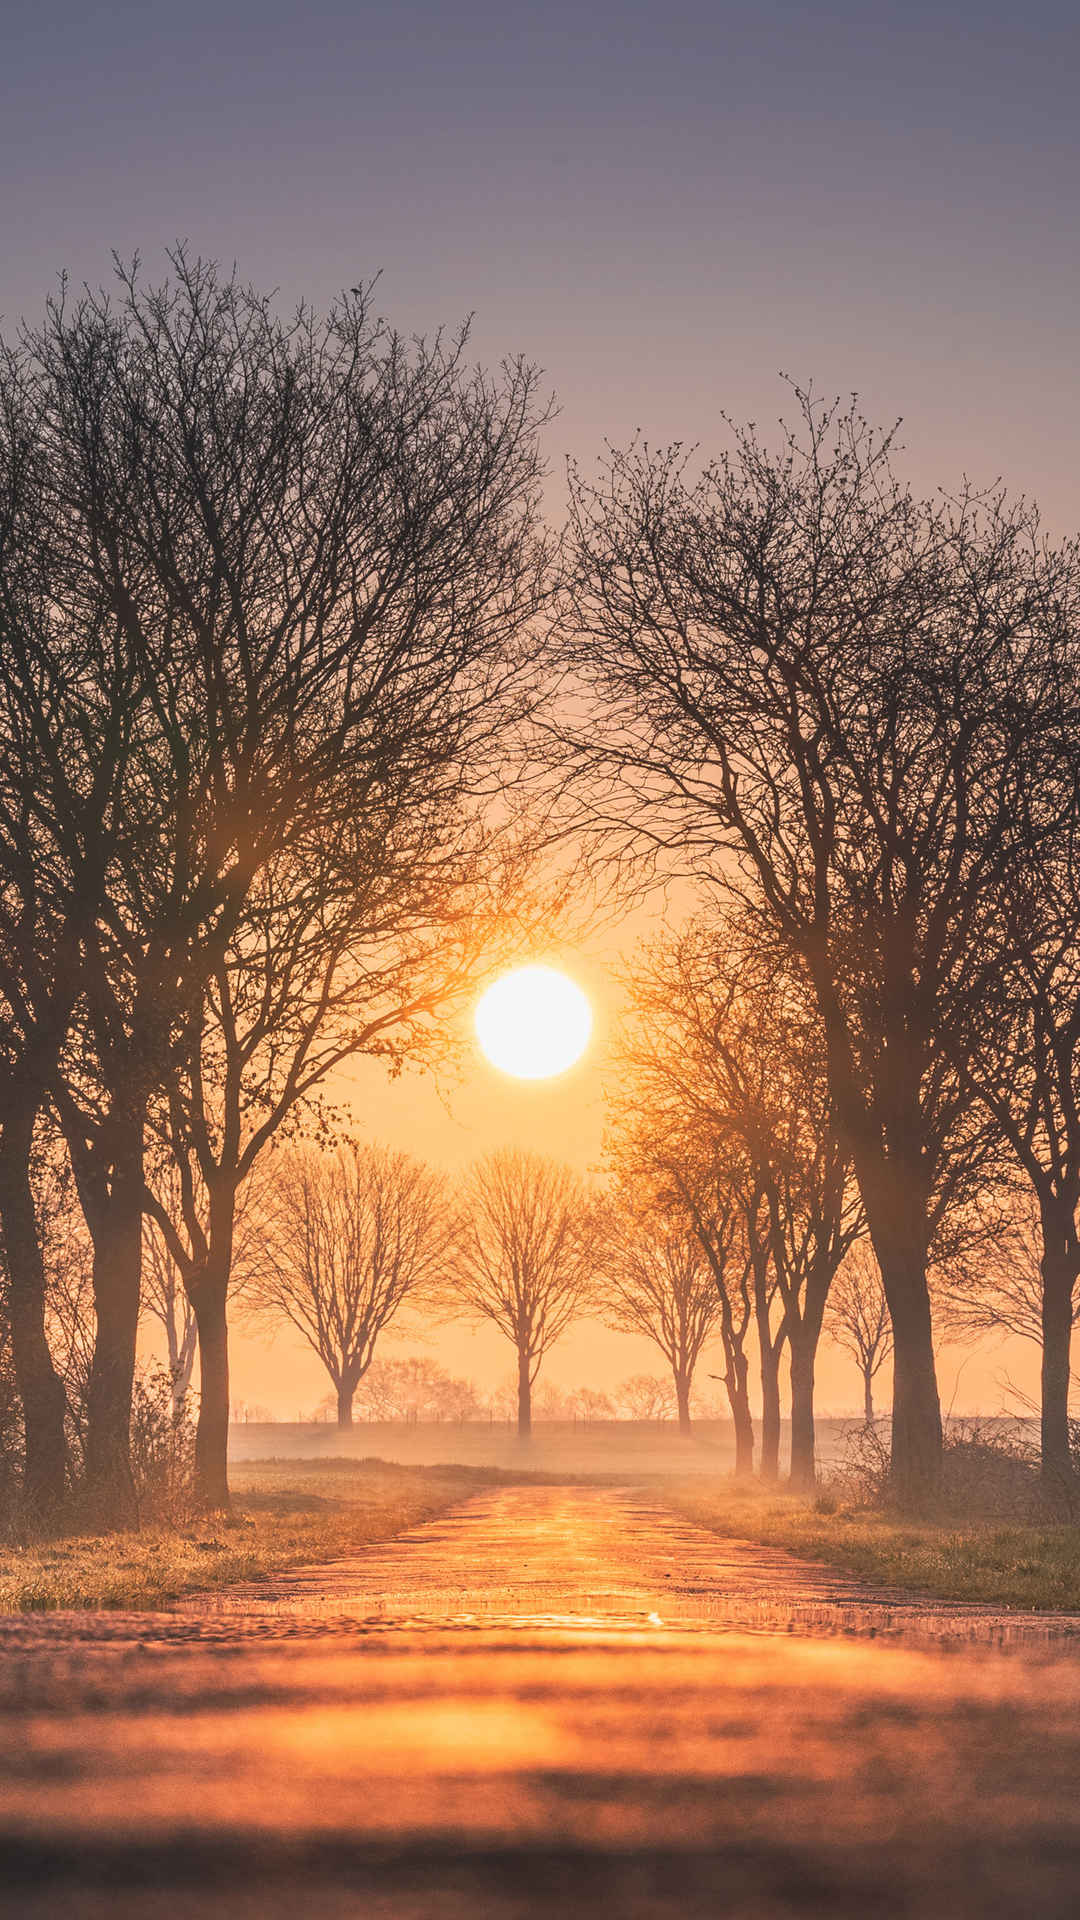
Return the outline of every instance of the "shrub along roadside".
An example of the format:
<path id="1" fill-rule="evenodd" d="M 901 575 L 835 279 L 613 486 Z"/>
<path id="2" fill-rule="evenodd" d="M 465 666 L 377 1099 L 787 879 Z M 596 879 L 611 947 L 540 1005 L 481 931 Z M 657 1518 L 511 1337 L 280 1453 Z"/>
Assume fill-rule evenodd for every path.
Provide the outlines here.
<path id="1" fill-rule="evenodd" d="M 326 1463 L 268 1462 L 237 1467 L 235 1474 L 235 1513 L 226 1521 L 217 1516 L 185 1526 L 152 1525 L 136 1531 L 95 1535 L 75 1535 L 18 1546 L 0 1546 L 0 1612 L 76 1609 L 157 1609 L 185 1594 L 260 1578 L 293 1566 L 345 1557 L 366 1544 L 386 1539 L 443 1511 L 485 1485 L 486 1475 L 470 1469 L 417 1469 L 366 1461 Z"/>
<path id="2" fill-rule="evenodd" d="M 730 1480 L 669 1483 L 663 1492 L 670 1504 L 688 1519 L 716 1533 L 778 1547 L 847 1571 L 874 1585 L 903 1587 L 937 1597 L 1029 1611 L 1058 1610 L 1080 1612 L 1080 1525 L 1025 1525 L 988 1518 L 960 1524 L 954 1518 L 936 1523 L 912 1523 L 887 1513 L 821 1496 L 817 1502 L 792 1495 L 736 1489 Z"/>

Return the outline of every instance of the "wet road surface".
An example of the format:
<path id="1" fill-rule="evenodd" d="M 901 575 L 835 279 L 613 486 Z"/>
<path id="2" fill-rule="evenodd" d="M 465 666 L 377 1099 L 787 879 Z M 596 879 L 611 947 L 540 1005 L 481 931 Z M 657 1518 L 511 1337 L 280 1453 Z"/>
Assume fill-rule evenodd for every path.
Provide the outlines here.
<path id="1" fill-rule="evenodd" d="M 167 1614 L 18 1616 L 0 1622 L 0 1903 L 6 1912 L 87 1920 L 275 1920 L 363 1915 L 376 1920 L 525 1920 L 595 1914 L 603 1920 L 777 1920 L 1080 1915 L 1080 1621 L 1034 1619 L 869 1592 L 843 1576 L 695 1528 L 634 1491 L 529 1486 L 487 1492 L 412 1532 L 341 1562 L 181 1604 Z"/>

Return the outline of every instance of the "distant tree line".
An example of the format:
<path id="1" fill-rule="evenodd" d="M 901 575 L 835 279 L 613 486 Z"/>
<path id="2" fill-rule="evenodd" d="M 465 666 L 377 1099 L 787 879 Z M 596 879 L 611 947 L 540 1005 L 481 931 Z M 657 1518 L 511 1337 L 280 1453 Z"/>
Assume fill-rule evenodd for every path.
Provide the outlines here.
<path id="1" fill-rule="evenodd" d="M 359 1387 L 354 1402 L 355 1417 L 365 1422 L 406 1425 L 488 1423 L 517 1425 L 517 1377 L 487 1390 L 472 1379 L 455 1376 L 430 1357 L 412 1356 L 374 1360 Z M 565 1387 L 549 1382 L 540 1387 L 533 1400 L 532 1417 L 535 1422 L 581 1426 L 618 1419 L 659 1427 L 676 1420 L 676 1397 L 671 1381 L 647 1372 L 630 1375 L 607 1392 L 590 1386 Z M 695 1395 L 692 1405 L 697 1419 L 720 1419 L 722 1410 L 712 1397 Z M 315 1423 L 337 1421 L 336 1395 L 330 1394 L 307 1416 Z M 234 1419 L 273 1421 L 269 1409 L 235 1406 Z"/>

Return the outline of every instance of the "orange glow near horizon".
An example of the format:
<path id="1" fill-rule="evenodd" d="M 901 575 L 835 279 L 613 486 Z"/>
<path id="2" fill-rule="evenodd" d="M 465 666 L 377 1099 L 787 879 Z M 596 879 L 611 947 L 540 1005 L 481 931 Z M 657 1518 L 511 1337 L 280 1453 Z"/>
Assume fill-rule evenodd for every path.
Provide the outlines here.
<path id="1" fill-rule="evenodd" d="M 509 1076 L 530 1081 L 550 1078 L 569 1070 L 583 1055 L 592 1033 L 593 1017 L 588 997 L 567 975 L 551 967 L 533 964 L 515 969 L 496 980 L 483 995 L 475 1010 L 475 1031 L 482 1052 L 490 1064 Z"/>

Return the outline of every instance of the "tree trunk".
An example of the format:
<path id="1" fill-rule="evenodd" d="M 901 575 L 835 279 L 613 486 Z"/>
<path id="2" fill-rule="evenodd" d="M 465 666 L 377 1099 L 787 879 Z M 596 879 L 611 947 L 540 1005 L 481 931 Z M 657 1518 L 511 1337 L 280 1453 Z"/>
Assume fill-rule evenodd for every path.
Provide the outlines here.
<path id="1" fill-rule="evenodd" d="M 916 1299 L 898 1308 L 894 1297 L 890 1302 L 894 1331 L 894 1384 L 891 1435 L 891 1484 L 900 1506 L 914 1512 L 932 1504 L 940 1493 L 943 1462 L 943 1433 L 928 1310 Z"/>
<path id="2" fill-rule="evenodd" d="M 764 1482 L 775 1482 L 779 1476 L 780 1428 L 780 1408 L 779 1367 L 783 1341 L 782 1335 L 774 1339 L 771 1328 L 768 1283 L 768 1257 L 759 1251 L 753 1261 L 754 1314 L 758 1340 L 762 1404 L 760 1476 Z"/>
<path id="3" fill-rule="evenodd" d="M 518 1408 L 517 1427 L 518 1437 L 522 1439 L 531 1438 L 532 1426 L 530 1361 L 526 1354 L 519 1352 L 518 1359 Z"/>
<path id="4" fill-rule="evenodd" d="M 791 1457 L 790 1480 L 793 1490 L 812 1491 L 816 1477 L 815 1438 L 813 1398 L 816 1342 L 804 1326 L 790 1338 L 791 1404 Z"/>
<path id="5" fill-rule="evenodd" d="M 760 1365 L 762 1403 L 760 1476 L 763 1481 L 774 1482 L 778 1479 L 781 1427 L 779 1371 L 781 1346 L 768 1340 L 761 1345 Z"/>
<path id="6" fill-rule="evenodd" d="M 195 1304 L 200 1360 L 200 1396 L 195 1448 L 195 1493 L 199 1506 L 211 1511 L 227 1510 L 229 1506 L 227 1463 L 229 1388 L 228 1333 L 223 1299 L 216 1289 L 206 1289 Z"/>
<path id="7" fill-rule="evenodd" d="M 342 1382 L 337 1389 L 337 1424 L 339 1428 L 351 1428 L 353 1424 L 353 1404 L 355 1388 Z"/>
<path id="8" fill-rule="evenodd" d="M 929 1208 L 934 1169 L 928 1150 L 920 1087 L 930 1039 L 910 1014 L 911 952 L 898 928 L 887 967 L 892 980 L 882 1012 L 889 1055 L 879 1092 L 888 1085 L 888 1106 L 871 1116 L 853 1074 L 848 1031 L 837 1002 L 835 982 L 819 954 L 815 981 L 826 1026 L 830 1085 L 853 1158 L 858 1185 L 892 1323 L 894 1360 L 890 1468 L 890 1487 L 897 1504 L 912 1514 L 932 1506 L 941 1491 L 944 1449 L 927 1273 L 930 1232 Z"/>
<path id="9" fill-rule="evenodd" d="M 943 1437 L 932 1334 L 925 1258 L 892 1241 L 874 1242 L 892 1322 L 894 1339 L 890 1485 L 899 1505 L 913 1514 L 930 1506 L 940 1493 L 943 1458 Z"/>
<path id="10" fill-rule="evenodd" d="M 185 1408 L 187 1396 L 191 1388 L 197 1344 L 197 1324 L 192 1317 L 185 1327 L 175 1361 L 170 1367 L 173 1384 L 174 1417 L 179 1419 Z"/>
<path id="11" fill-rule="evenodd" d="M 748 1300 L 743 1290 L 744 1313 L 738 1328 L 722 1272 L 711 1260 L 720 1302 L 721 1333 L 725 1362 L 724 1382 L 733 1424 L 735 1447 L 735 1476 L 745 1476 L 752 1473 L 754 1439 L 748 1389 L 748 1364 L 744 1343 L 748 1325 Z"/>
<path id="12" fill-rule="evenodd" d="M 1067 1252 L 1056 1248 L 1045 1248 L 1042 1263 L 1041 1466 L 1042 1485 L 1054 1501 L 1068 1504 L 1075 1485 L 1069 1430 L 1070 1355 L 1072 1331 L 1073 1293 L 1076 1277 L 1075 1262 Z"/>
<path id="13" fill-rule="evenodd" d="M 230 1503 L 228 1480 L 228 1437 L 230 1404 L 227 1302 L 231 1265 L 231 1211 L 223 1231 L 211 1227 L 210 1250 L 206 1265 L 190 1280 L 189 1295 L 196 1319 L 200 1364 L 200 1391 L 195 1450 L 195 1494 L 199 1505 L 210 1511 L 228 1510 Z"/>
<path id="14" fill-rule="evenodd" d="M 674 1379 L 677 1407 L 678 1427 L 681 1435 L 688 1437 L 692 1434 L 690 1407 L 690 1384 L 686 1378 L 675 1372 Z"/>
<path id="15" fill-rule="evenodd" d="M 179 1420 L 183 1412 L 192 1377 L 197 1339 L 197 1328 L 191 1312 L 182 1280 L 172 1283 L 164 1303 L 163 1322 L 165 1327 L 172 1394 L 174 1419 Z"/>
<path id="16" fill-rule="evenodd" d="M 753 1472 L 754 1438 L 753 1421 L 750 1407 L 748 1383 L 748 1366 L 745 1354 L 740 1351 L 733 1354 L 727 1377 L 728 1396 L 733 1420 L 735 1444 L 735 1476 L 748 1478 Z"/>
<path id="17" fill-rule="evenodd" d="M 862 1368 L 864 1383 L 864 1420 L 868 1427 L 874 1425 L 875 1413 L 873 1395 L 873 1375 L 871 1370 L 867 1365 Z"/>
<path id="18" fill-rule="evenodd" d="M 879 1266 L 893 1329 L 893 1395 L 890 1482 L 894 1498 L 903 1509 L 914 1514 L 932 1505 L 940 1493 L 943 1462 L 943 1436 L 927 1279 L 928 1232 L 926 1199 L 916 1179 L 905 1179 L 879 1164 L 866 1165 L 857 1153 L 856 1165 L 872 1243 Z"/>
<path id="19" fill-rule="evenodd" d="M 0 1133 L 0 1227 L 8 1275 L 8 1308 L 16 1383 L 22 1403 L 25 1441 L 24 1491 L 28 1508 L 35 1517 L 46 1518 L 63 1499 L 66 1481 L 67 1451 L 64 1425 L 66 1396 L 54 1367 L 45 1331 L 45 1273 L 30 1177 L 30 1153 L 36 1112 L 32 1109 L 8 1113 Z"/>
<path id="20" fill-rule="evenodd" d="M 96 1319 L 96 1335 L 88 1390 L 86 1466 L 87 1505 L 99 1525 L 116 1526 L 137 1525 L 138 1511 L 131 1464 L 130 1427 L 140 1297 L 143 1181 L 143 1116 L 141 1110 L 118 1121 L 110 1193 L 88 1222 L 93 1236 L 93 1285 Z"/>

